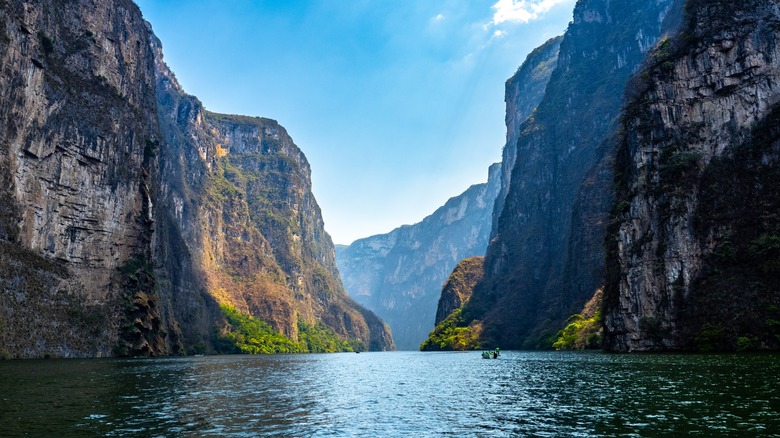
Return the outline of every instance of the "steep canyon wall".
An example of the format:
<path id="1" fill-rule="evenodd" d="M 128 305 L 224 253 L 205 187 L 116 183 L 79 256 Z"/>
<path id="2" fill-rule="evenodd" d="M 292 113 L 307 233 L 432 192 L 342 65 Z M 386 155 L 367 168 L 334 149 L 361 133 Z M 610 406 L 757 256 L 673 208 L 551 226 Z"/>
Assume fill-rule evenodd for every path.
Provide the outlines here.
<path id="1" fill-rule="evenodd" d="M 774 0 L 736 2 L 688 1 L 686 23 L 680 32 L 663 41 L 649 59 L 647 67 L 633 81 L 623 121 L 618 158 L 618 198 L 607 242 L 609 271 L 605 300 L 606 347 L 612 351 L 685 350 L 727 350 L 751 348 L 779 348 L 778 325 L 780 299 L 778 270 L 780 231 L 780 200 L 778 196 L 780 147 L 780 5 Z"/>
<path id="2" fill-rule="evenodd" d="M 195 98 L 185 94 L 163 62 L 160 44 L 132 1 L 31 1 L 0 1 L 0 247 L 0 353 L 12 357 L 73 356 L 104 356 L 116 354 L 160 355 L 213 350 L 213 341 L 225 324 L 219 305 L 227 305 L 270 322 L 274 329 L 296 340 L 298 323 L 322 324 L 339 336 L 377 351 L 394 347 L 388 328 L 375 316 L 347 297 L 337 276 L 334 251 L 311 190 L 309 162 L 278 123 L 268 119 L 209 114 Z"/>
<path id="3" fill-rule="evenodd" d="M 479 320 L 483 327 L 481 338 L 485 343 L 495 343 L 507 348 L 546 346 L 568 316 L 579 311 L 605 280 L 603 243 L 612 203 L 612 159 L 614 148 L 609 136 L 617 126 L 625 84 L 668 26 L 667 17 L 676 17 L 683 4 L 669 0 L 612 2 L 601 0 L 580 0 L 575 7 L 574 18 L 561 42 L 557 64 L 537 109 L 518 129 L 515 164 L 507 181 L 506 194 L 486 256 L 484 278 L 477 286 L 463 313 L 465 325 Z"/>

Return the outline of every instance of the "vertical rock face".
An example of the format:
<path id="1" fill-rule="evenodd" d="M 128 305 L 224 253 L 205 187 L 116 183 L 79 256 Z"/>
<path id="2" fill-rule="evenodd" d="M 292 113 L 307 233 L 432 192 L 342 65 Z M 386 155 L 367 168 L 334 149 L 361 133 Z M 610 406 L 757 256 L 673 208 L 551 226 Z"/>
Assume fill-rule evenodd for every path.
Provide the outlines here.
<path id="1" fill-rule="evenodd" d="M 160 159 L 160 195 L 162 222 L 170 225 L 169 236 L 174 235 L 201 271 L 203 294 L 221 305 L 228 305 L 269 322 L 273 327 L 293 340 L 297 340 L 299 320 L 308 324 L 323 323 L 343 337 L 357 340 L 373 350 L 393 349 L 393 342 L 388 330 L 378 318 L 349 299 L 338 279 L 333 245 L 325 230 L 319 207 L 311 192 L 310 168 L 307 159 L 278 122 L 269 119 L 217 114 L 205 111 L 197 99 L 184 93 L 161 59 L 158 51 L 157 73 L 160 121 L 163 131 Z M 176 265 L 178 254 L 159 253 L 161 264 Z M 185 278 L 175 276 L 170 278 L 171 284 L 180 284 Z M 187 265 L 170 271 L 187 270 Z"/>
<path id="2" fill-rule="evenodd" d="M 500 164 L 495 164 L 489 168 L 488 182 L 471 187 L 462 194 L 449 200 L 445 205 L 419 223 L 398 228 L 387 234 L 374 236 L 358 240 L 347 247 L 337 247 L 338 266 L 346 289 L 353 298 L 382 317 L 391 327 L 397 348 L 407 350 L 416 350 L 432 329 L 442 285 L 457 263 L 465 257 L 483 255 L 488 242 L 493 204 L 500 186 Z"/>
<path id="3" fill-rule="evenodd" d="M 613 225 L 607 241 L 610 269 L 605 301 L 606 346 L 613 351 L 640 351 L 666 349 L 778 348 L 780 292 L 780 197 L 777 193 L 780 175 L 780 11 L 776 0 L 754 0 L 739 2 L 688 1 L 688 20 L 680 33 L 660 44 L 642 75 L 633 80 L 631 99 L 625 113 L 617 168 L 621 175 Z"/>
<path id="4" fill-rule="evenodd" d="M 323 324 L 343 338 L 354 340 L 371 350 L 392 350 L 394 346 L 389 330 L 381 320 L 348 298 L 339 280 L 332 241 L 326 232 L 320 210 L 312 193 L 309 162 L 281 125 L 270 119 L 211 113 L 205 110 L 197 99 L 184 93 L 163 61 L 159 42 L 153 38 L 156 56 L 157 96 L 162 137 L 157 169 L 160 224 L 160 245 L 155 247 L 156 264 L 164 266 L 158 275 L 172 291 L 171 302 L 180 300 L 191 303 L 180 311 L 177 319 L 192 319 L 189 325 L 201 328 L 187 332 L 189 344 L 205 342 L 209 335 L 208 316 L 214 306 L 198 306 L 197 301 L 227 305 L 262 319 L 294 341 L 298 340 L 298 323 Z M 169 252 L 165 240 L 177 247 L 179 251 Z M 190 254 L 191 260 L 181 259 L 180 253 Z M 192 277 L 199 280 L 197 285 L 192 285 Z"/>
<path id="5" fill-rule="evenodd" d="M 145 145 L 156 140 L 157 132 L 152 54 L 139 10 L 129 1 L 100 2 L 96 7 L 89 2 L 11 1 L 0 2 L 0 176 L 2 183 L 0 190 L 0 247 L 0 347 L 16 357 L 87 355 L 97 356 L 110 354 L 118 331 L 122 281 L 116 268 L 148 252 L 148 241 L 153 222 L 150 213 L 149 183 L 144 158 Z"/>
<path id="6" fill-rule="evenodd" d="M 604 282 L 603 241 L 610 202 L 611 183 L 610 144 L 604 140 L 615 127 L 625 83 L 660 36 L 665 18 L 675 3 L 671 0 L 613 2 L 604 0 L 580 0 L 575 7 L 574 18 L 561 43 L 557 64 L 538 109 L 519 128 L 516 157 L 506 196 L 486 257 L 485 276 L 463 312 L 466 321 L 479 320 L 484 323 L 483 339 L 489 343 L 499 343 L 503 347 L 531 347 L 545 345 L 568 316 L 578 311 Z"/>
<path id="7" fill-rule="evenodd" d="M 550 78 L 557 65 L 558 57 L 562 35 L 549 40 L 529 54 L 526 59 L 514 75 L 506 81 L 505 90 L 507 140 L 502 152 L 501 170 L 502 174 L 501 188 L 494 207 L 493 227 L 495 231 L 498 217 L 503 207 L 505 199 L 509 189 L 511 176 L 517 157 L 517 143 L 522 125 L 535 110 L 542 98 Z"/>
<path id="8" fill-rule="evenodd" d="M 393 348 L 389 331 L 377 317 L 349 300 L 338 280 L 333 249 L 311 190 L 309 164 L 282 127 L 272 120 L 206 113 L 196 98 L 184 94 L 162 61 L 160 46 L 134 3 L 122 0 L 72 1 L 0 1 L 0 252 L 0 355 L 16 357 L 67 356 L 101 356 L 115 354 L 171 354 L 210 348 L 212 337 L 224 320 L 218 305 L 226 304 L 269 321 L 274 328 L 296 340 L 298 322 L 323 323 L 339 335 L 378 350 Z"/>

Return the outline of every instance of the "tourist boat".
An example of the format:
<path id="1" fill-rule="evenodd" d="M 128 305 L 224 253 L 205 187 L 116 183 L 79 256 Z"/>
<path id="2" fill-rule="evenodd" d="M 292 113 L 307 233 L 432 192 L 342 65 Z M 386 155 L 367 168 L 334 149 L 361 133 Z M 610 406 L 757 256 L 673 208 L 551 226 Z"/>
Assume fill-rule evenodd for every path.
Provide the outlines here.
<path id="1" fill-rule="evenodd" d="M 500 351 L 497 347 L 496 350 L 491 352 L 492 351 L 483 351 L 482 354 L 482 358 L 485 359 L 497 359 L 500 355 Z"/>

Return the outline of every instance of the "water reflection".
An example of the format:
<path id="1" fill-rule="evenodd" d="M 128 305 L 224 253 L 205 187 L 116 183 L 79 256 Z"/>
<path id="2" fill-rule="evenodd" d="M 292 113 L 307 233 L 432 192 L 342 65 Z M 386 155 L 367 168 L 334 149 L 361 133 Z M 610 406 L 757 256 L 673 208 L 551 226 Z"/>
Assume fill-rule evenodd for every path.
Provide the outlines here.
<path id="1" fill-rule="evenodd" d="M 202 435 L 225 436 L 377 436 L 437 435 L 638 436 L 691 433 L 702 435 L 764 435 L 780 433 L 780 386 L 776 377 L 780 368 L 777 355 L 714 356 L 659 355 L 610 355 L 597 353 L 505 352 L 500 360 L 482 360 L 478 353 L 388 353 L 272 356 L 234 356 L 131 360 L 73 360 L 0 362 L 0 418 L 4 436 L 32 435 L 37 436 L 149 436 Z"/>

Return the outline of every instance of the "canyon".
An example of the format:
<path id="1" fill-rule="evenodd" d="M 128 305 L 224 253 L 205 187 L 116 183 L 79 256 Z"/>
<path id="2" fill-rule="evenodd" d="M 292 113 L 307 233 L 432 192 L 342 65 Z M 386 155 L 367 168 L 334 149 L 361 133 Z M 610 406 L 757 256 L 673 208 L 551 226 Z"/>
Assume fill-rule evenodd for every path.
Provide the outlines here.
<path id="1" fill-rule="evenodd" d="M 0 173 L 3 181 L 0 198 L 0 352 L 9 357 L 87 357 L 119 355 L 158 355 L 219 352 L 226 334 L 237 329 L 225 317 L 224 309 L 234 309 L 265 322 L 292 342 L 298 342 L 299 324 L 317 328 L 360 349 L 385 350 L 394 348 L 387 325 L 347 296 L 339 281 L 332 242 L 324 229 L 320 210 L 311 192 L 309 163 L 281 125 L 270 119 L 216 114 L 206 111 L 196 98 L 185 93 L 163 61 L 161 45 L 135 4 L 122 0 L 62 2 L 13 0 L 0 3 Z"/>

